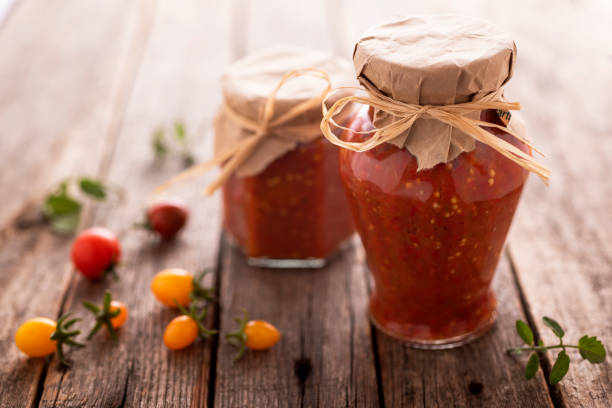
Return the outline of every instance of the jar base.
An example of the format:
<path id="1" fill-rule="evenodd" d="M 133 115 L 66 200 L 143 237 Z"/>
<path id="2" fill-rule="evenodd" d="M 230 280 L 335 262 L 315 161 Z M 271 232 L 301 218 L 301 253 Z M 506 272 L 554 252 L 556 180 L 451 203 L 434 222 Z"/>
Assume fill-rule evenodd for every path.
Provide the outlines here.
<path id="1" fill-rule="evenodd" d="M 287 258 L 255 257 L 248 256 L 242 248 L 230 234 L 226 232 L 226 236 L 229 243 L 240 250 L 245 257 L 248 265 L 254 267 L 277 269 L 319 269 L 324 267 L 334 258 L 340 253 L 351 247 L 354 241 L 354 234 L 339 244 L 336 250 L 334 250 L 327 258 L 301 258 L 303 259 Z"/>
<path id="2" fill-rule="evenodd" d="M 469 332 L 456 336 L 448 338 L 432 340 L 427 340 L 408 337 L 396 331 L 390 330 L 379 323 L 374 317 L 369 307 L 368 312 L 369 318 L 372 323 L 378 330 L 391 337 L 401 341 L 409 347 L 417 349 L 432 350 L 440 350 L 456 348 L 471 342 L 477 339 L 483 335 L 492 327 L 496 320 L 497 316 L 496 309 L 492 312 L 489 319 L 484 322 L 477 328 Z"/>
<path id="3" fill-rule="evenodd" d="M 324 267 L 326 264 L 326 259 L 324 258 L 289 259 L 282 259 L 262 257 L 253 258 L 251 257 L 247 257 L 247 262 L 249 266 L 266 268 L 285 269 L 316 269 Z"/>

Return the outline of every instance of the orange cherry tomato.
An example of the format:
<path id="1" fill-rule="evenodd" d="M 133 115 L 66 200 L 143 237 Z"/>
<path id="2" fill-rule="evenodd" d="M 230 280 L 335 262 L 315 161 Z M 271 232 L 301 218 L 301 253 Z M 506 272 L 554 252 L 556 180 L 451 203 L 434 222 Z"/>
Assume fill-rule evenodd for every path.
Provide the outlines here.
<path id="1" fill-rule="evenodd" d="M 193 343 L 199 334 L 198 325 L 190 316 L 183 315 L 175 317 L 167 326 L 163 337 L 164 343 L 170 350 L 179 350 L 187 347 Z"/>
<path id="2" fill-rule="evenodd" d="M 56 341 L 50 339 L 51 335 L 56 329 L 56 322 L 50 319 L 42 317 L 38 317 L 27 321 L 20 326 L 16 332 L 15 341 L 17 346 L 22 352 L 31 357 L 43 357 L 53 353 L 56 348 Z"/>
<path id="3" fill-rule="evenodd" d="M 247 337 L 246 343 L 246 347 L 253 350 L 265 350 L 275 345 L 280 338 L 280 332 L 271 324 L 261 320 L 253 320 L 248 322 L 245 328 L 245 333 Z"/>
<path id="4" fill-rule="evenodd" d="M 182 306 L 188 306 L 190 303 L 190 294 L 193 288 L 193 276 L 185 270 L 177 268 L 163 270 L 156 275 L 153 280 L 151 286 L 151 290 L 159 301 L 163 304 L 172 308 L 176 308 L 175 300 Z"/>
<path id="5" fill-rule="evenodd" d="M 110 306 L 110 311 L 112 312 L 116 310 L 120 310 L 120 314 L 111 319 L 111 324 L 113 328 L 117 329 L 122 326 L 125 322 L 128 316 L 127 307 L 121 302 L 112 300 Z"/>

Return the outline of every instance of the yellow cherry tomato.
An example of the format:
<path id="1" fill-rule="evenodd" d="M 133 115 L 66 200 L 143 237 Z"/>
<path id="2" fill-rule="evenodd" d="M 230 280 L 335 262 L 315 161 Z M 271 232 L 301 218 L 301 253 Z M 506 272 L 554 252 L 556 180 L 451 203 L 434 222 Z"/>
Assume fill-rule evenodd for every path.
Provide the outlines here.
<path id="1" fill-rule="evenodd" d="M 15 340 L 17 346 L 22 352 L 31 357 L 43 357 L 53 353 L 56 347 L 56 341 L 49 339 L 56 328 L 56 322 L 50 319 L 42 317 L 38 317 L 27 321 L 20 326 L 16 333 Z"/>
<path id="2" fill-rule="evenodd" d="M 116 310 L 120 310 L 120 314 L 111 319 L 111 324 L 113 328 L 117 329 L 122 326 L 125 322 L 128 316 L 127 307 L 121 302 L 112 300 L 110 306 L 110 311 L 113 312 Z"/>
<path id="3" fill-rule="evenodd" d="M 280 337 L 279 331 L 270 323 L 260 320 L 253 320 L 248 322 L 245 328 L 245 333 L 247 337 L 246 343 L 246 347 L 253 350 L 262 350 L 267 349 L 275 345 L 278 341 Z"/>
<path id="4" fill-rule="evenodd" d="M 167 326 L 163 337 L 164 343 L 170 350 L 180 350 L 192 344 L 198 336 L 199 332 L 197 323 L 189 316 L 182 315 L 173 319 Z"/>
<path id="5" fill-rule="evenodd" d="M 151 290 L 159 301 L 165 305 L 172 308 L 176 308 L 175 300 L 182 306 L 188 306 L 190 303 L 189 295 L 193 288 L 193 276 L 183 269 L 173 268 L 163 270 L 156 275 L 153 280 L 151 286 Z"/>

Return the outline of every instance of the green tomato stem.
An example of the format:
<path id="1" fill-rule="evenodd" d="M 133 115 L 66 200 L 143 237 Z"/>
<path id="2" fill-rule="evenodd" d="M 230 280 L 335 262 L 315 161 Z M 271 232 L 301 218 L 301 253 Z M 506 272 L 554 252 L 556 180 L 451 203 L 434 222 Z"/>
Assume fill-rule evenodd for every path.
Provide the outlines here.
<path id="1" fill-rule="evenodd" d="M 522 352 L 525 351 L 542 351 L 552 349 L 561 348 L 565 350 L 565 348 L 579 348 L 579 346 L 577 345 L 569 345 L 560 343 L 560 344 L 549 346 L 538 346 L 524 347 L 520 347 L 508 349 L 509 352 L 517 353 L 517 354 Z"/>

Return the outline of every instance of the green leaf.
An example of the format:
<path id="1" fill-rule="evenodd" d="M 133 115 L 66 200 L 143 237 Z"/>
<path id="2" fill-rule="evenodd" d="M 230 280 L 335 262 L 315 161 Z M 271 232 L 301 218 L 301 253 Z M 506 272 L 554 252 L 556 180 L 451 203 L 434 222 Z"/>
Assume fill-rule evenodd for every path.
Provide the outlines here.
<path id="1" fill-rule="evenodd" d="M 104 295 L 103 302 L 103 309 L 105 312 L 110 310 L 110 306 L 112 301 L 112 295 L 109 293 L 111 292 L 106 291 Z"/>
<path id="2" fill-rule="evenodd" d="M 538 341 L 538 345 L 539 347 L 543 347 L 544 345 L 544 343 L 542 339 L 539 339 Z"/>
<path id="3" fill-rule="evenodd" d="M 184 141 L 186 137 L 185 127 L 182 121 L 175 121 L 174 123 L 174 127 L 175 135 L 176 139 L 180 141 Z"/>
<path id="4" fill-rule="evenodd" d="M 98 306 L 93 304 L 93 303 L 87 301 L 83 301 L 82 303 L 84 307 L 91 311 L 92 313 L 97 314 L 101 311 L 100 310 Z"/>
<path id="5" fill-rule="evenodd" d="M 532 379 L 535 375 L 538 369 L 539 365 L 539 359 L 536 353 L 533 353 L 530 357 L 526 366 L 525 371 L 525 378 L 528 380 Z"/>
<path id="6" fill-rule="evenodd" d="M 570 363 L 570 359 L 566 352 L 562 350 L 557 357 L 557 359 L 554 364 L 551 370 L 549 377 L 549 382 L 551 385 L 555 385 L 561 381 L 567 373 L 569 368 Z"/>
<path id="7" fill-rule="evenodd" d="M 48 196 L 44 203 L 43 210 L 44 214 L 49 217 L 61 216 L 62 215 L 78 213 L 81 208 L 81 204 L 66 194 L 62 192 L 58 193 L 60 194 L 55 194 Z"/>
<path id="8" fill-rule="evenodd" d="M 58 216 L 54 216 L 50 218 L 51 223 L 51 227 L 53 231 L 59 234 L 66 235 L 70 235 L 76 232 L 78 228 L 80 220 L 80 209 L 76 212 L 72 213 Z"/>
<path id="9" fill-rule="evenodd" d="M 73 318 L 64 324 L 64 328 L 66 329 L 70 329 L 70 327 L 81 320 L 80 318 Z M 77 334 L 78 334 L 81 332 L 79 331 Z"/>
<path id="10" fill-rule="evenodd" d="M 544 324 L 550 328 L 557 337 L 561 338 L 563 337 L 565 333 L 558 322 L 551 318 L 546 316 L 543 317 Z"/>
<path id="11" fill-rule="evenodd" d="M 82 192 L 90 196 L 100 200 L 106 198 L 107 193 L 106 192 L 106 187 L 101 181 L 89 178 L 84 178 L 79 179 L 79 185 Z"/>
<path id="12" fill-rule="evenodd" d="M 533 342 L 534 336 L 532 331 L 528 325 L 523 321 L 521 320 L 517 320 L 516 323 L 516 330 L 518 334 L 523 340 L 527 345 L 529 345 L 533 344 Z"/>
<path id="13" fill-rule="evenodd" d="M 165 142 L 164 137 L 164 130 L 160 128 L 155 130 L 152 136 L 152 146 L 156 156 L 161 157 L 166 154 L 168 149 Z"/>
<path id="14" fill-rule="evenodd" d="M 578 343 L 580 355 L 585 359 L 594 364 L 596 364 L 604 362 L 606 357 L 606 352 L 604 347 L 602 343 L 594 336 L 590 338 L 586 335 L 580 338 Z"/>

